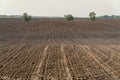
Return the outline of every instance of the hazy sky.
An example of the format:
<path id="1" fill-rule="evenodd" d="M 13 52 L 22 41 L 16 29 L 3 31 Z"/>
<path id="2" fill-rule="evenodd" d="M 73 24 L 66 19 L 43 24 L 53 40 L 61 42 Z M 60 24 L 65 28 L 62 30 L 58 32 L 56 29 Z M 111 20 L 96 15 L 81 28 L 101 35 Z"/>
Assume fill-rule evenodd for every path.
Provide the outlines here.
<path id="1" fill-rule="evenodd" d="M 98 16 L 101 15 L 107 14 L 110 15 L 114 14 L 119 15 L 120 15 L 120 0 L 0 0 L 0 14 L 6 14 L 10 15 L 12 14 L 19 15 L 23 13 L 24 12 L 26 12 L 32 15 L 41 16 L 62 16 L 69 13 L 73 15 L 73 16 L 77 16 L 84 17 L 88 16 L 89 12 L 94 11 Z"/>

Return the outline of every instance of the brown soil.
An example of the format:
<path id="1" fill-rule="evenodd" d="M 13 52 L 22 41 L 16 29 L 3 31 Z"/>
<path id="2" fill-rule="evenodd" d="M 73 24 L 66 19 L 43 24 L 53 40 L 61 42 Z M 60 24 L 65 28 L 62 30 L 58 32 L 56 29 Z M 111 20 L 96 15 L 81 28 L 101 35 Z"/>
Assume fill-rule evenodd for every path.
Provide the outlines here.
<path id="1" fill-rule="evenodd" d="M 20 19 L 0 19 L 0 80 L 120 80 L 120 19 L 97 19 L 95 22 L 88 19 L 78 19 L 69 22 L 62 19 L 33 19 L 29 22 L 25 22 Z"/>

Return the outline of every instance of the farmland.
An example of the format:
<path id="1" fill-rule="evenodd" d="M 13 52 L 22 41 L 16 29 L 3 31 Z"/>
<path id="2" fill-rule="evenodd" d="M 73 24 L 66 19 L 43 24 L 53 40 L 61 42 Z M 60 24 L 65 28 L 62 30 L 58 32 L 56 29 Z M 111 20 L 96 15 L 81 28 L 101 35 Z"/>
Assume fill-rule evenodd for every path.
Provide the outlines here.
<path id="1" fill-rule="evenodd" d="M 62 19 L 54 19 L 50 18 L 52 19 L 32 19 L 32 21 L 26 22 L 20 19 L 0 19 L 0 80 L 120 80 L 120 19 L 98 19 L 95 21 L 91 21 L 88 19 L 76 19 L 73 21 L 66 21 Z"/>

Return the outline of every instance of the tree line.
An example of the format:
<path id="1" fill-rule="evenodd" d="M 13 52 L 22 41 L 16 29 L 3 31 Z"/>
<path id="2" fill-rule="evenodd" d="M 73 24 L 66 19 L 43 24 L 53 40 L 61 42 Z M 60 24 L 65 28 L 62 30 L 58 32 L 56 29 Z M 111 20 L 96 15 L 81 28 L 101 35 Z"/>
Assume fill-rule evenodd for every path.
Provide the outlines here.
<path id="1" fill-rule="evenodd" d="M 22 15 L 8 15 L 10 16 L 6 15 L 0 15 L 0 18 L 21 18 L 22 17 L 25 22 L 26 21 L 29 21 L 33 18 L 45 18 L 47 17 L 42 17 L 38 16 L 40 17 L 28 15 L 27 13 L 23 13 L 23 15 L 21 16 Z M 97 17 L 98 18 L 120 18 L 120 16 L 118 15 L 110 15 L 112 16 L 106 15 L 101 16 Z M 64 17 L 67 21 L 71 21 L 74 20 L 74 16 L 71 14 L 66 14 L 68 15 L 64 15 Z M 93 21 L 95 21 L 96 20 L 96 13 L 94 12 L 90 12 L 89 15 L 89 19 Z M 48 16 L 47 18 L 49 18 Z M 60 17 L 59 16 L 59 18 L 60 18 Z"/>
<path id="2" fill-rule="evenodd" d="M 31 20 L 31 16 L 26 13 L 23 13 L 23 17 L 24 21 L 30 21 Z M 73 18 L 72 14 L 66 14 L 68 15 L 64 15 L 64 18 L 68 21 L 70 21 L 74 20 L 74 16 Z M 94 12 L 90 12 L 89 17 L 92 21 L 95 21 L 96 19 L 96 13 Z"/>
<path id="3" fill-rule="evenodd" d="M 104 16 L 100 16 L 97 18 L 120 18 L 120 15 L 102 15 Z"/>

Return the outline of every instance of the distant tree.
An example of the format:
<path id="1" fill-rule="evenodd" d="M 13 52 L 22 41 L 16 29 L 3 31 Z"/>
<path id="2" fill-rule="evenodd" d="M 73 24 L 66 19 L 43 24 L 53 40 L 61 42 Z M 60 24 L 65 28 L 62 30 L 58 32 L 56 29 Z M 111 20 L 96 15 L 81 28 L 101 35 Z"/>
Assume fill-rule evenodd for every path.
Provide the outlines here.
<path id="1" fill-rule="evenodd" d="M 23 17 L 24 21 L 30 21 L 31 19 L 31 15 L 30 17 L 27 13 L 23 13 Z"/>
<path id="2" fill-rule="evenodd" d="M 75 18 L 70 14 L 66 15 L 64 15 L 64 16 L 67 21 L 71 21 Z"/>
<path id="3" fill-rule="evenodd" d="M 111 18 L 107 15 L 103 15 L 102 18 Z"/>
<path id="4" fill-rule="evenodd" d="M 6 15 L 0 15 L 0 18 L 10 18 Z"/>
<path id="5" fill-rule="evenodd" d="M 94 12 L 90 12 L 89 16 L 91 20 L 95 21 L 96 19 L 96 13 Z"/>
<path id="6" fill-rule="evenodd" d="M 28 17 L 28 21 L 30 21 L 32 17 L 29 15 Z"/>
<path id="7" fill-rule="evenodd" d="M 111 18 L 116 18 L 116 16 L 115 15 L 111 15 Z"/>

